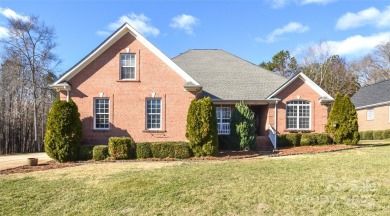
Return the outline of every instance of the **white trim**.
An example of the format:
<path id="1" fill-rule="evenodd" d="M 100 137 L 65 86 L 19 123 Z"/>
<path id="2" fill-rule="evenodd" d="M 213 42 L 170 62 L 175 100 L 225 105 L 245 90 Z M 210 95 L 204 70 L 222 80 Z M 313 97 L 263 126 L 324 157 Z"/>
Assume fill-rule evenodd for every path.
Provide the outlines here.
<path id="1" fill-rule="evenodd" d="M 312 103 L 310 101 L 304 100 L 291 100 L 286 102 L 286 129 L 289 130 L 311 130 L 312 126 Z M 296 106 L 297 108 L 297 117 L 296 115 L 297 123 L 297 127 L 295 128 L 289 128 L 287 122 L 288 117 L 287 112 L 287 107 L 290 105 L 287 103 L 295 101 L 303 101 L 309 103 L 307 104 L 293 104 L 289 106 Z M 299 106 L 303 106 L 301 105 L 308 106 L 309 108 L 309 128 L 300 128 L 299 125 L 299 118 L 300 120 L 299 111 Z"/>
<path id="2" fill-rule="evenodd" d="M 160 131 L 162 130 L 163 120 L 162 115 L 163 117 L 163 102 L 162 98 L 146 98 L 145 103 L 145 130 L 148 131 Z M 148 100 L 160 100 L 160 127 L 158 128 L 149 128 L 147 127 L 148 123 L 148 117 L 147 104 Z"/>
<path id="3" fill-rule="evenodd" d="M 102 98 L 98 97 L 100 98 L 93 98 L 93 125 L 94 123 L 93 128 L 95 130 L 110 130 L 110 106 L 111 108 L 110 103 L 110 98 Z M 96 111 L 95 107 L 96 101 L 97 100 L 101 99 L 99 100 L 103 99 L 107 99 L 108 101 L 108 128 L 96 128 Z"/>
<path id="4" fill-rule="evenodd" d="M 367 121 L 371 121 L 375 119 L 375 112 L 374 108 L 369 108 L 371 109 L 366 109 L 366 119 Z"/>
<path id="5" fill-rule="evenodd" d="M 119 79 L 122 80 L 136 80 L 137 78 L 137 57 L 135 53 L 120 53 L 119 74 Z M 127 55 L 131 56 L 134 55 L 134 66 L 126 66 L 122 66 L 122 55 Z M 132 68 L 134 67 L 134 78 L 126 78 L 122 79 L 122 67 L 127 68 Z M 131 64 L 131 57 L 130 59 L 129 58 Z"/>
<path id="6" fill-rule="evenodd" d="M 78 73 L 106 50 L 124 35 L 128 33 L 132 34 L 135 38 L 171 68 L 187 82 L 191 82 L 196 85 L 201 85 L 191 77 L 183 70 L 164 54 L 144 37 L 128 23 L 125 23 L 121 28 L 116 31 L 113 35 L 97 48 L 94 52 L 90 54 L 83 60 L 76 65 L 70 70 L 55 82 L 52 84 L 56 85 L 61 82 L 68 81 Z"/>
<path id="7" fill-rule="evenodd" d="M 385 105 L 390 104 L 390 101 L 385 101 L 387 102 L 382 102 L 374 104 L 366 105 L 367 106 L 356 107 L 355 109 L 357 110 L 369 108 L 374 107 Z"/>
<path id="8" fill-rule="evenodd" d="M 321 96 L 321 98 L 326 98 L 332 101 L 334 98 L 332 97 L 327 93 L 307 76 L 301 72 L 298 74 L 280 87 L 274 92 L 269 96 L 265 99 L 270 99 L 275 96 L 283 90 L 298 78 L 298 77 Z"/>
<path id="9" fill-rule="evenodd" d="M 231 112 L 231 107 L 222 106 L 218 106 L 217 108 L 216 106 L 217 123 L 218 135 L 230 135 L 231 131 L 231 127 L 230 123 L 232 111 Z M 230 117 L 228 118 L 222 118 L 223 109 L 224 110 L 228 112 Z M 220 131 L 220 125 L 228 125 L 228 129 L 225 128 L 225 130 L 221 129 Z M 224 119 L 229 119 L 229 122 L 225 123 L 221 121 Z M 218 115 L 219 114 L 221 115 Z"/>

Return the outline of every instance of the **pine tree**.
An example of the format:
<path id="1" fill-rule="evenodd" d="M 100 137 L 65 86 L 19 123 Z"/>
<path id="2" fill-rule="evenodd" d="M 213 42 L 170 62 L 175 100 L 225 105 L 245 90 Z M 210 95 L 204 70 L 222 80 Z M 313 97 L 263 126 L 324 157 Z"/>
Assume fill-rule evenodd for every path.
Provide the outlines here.
<path id="1" fill-rule="evenodd" d="M 247 105 L 246 105 L 241 101 L 235 105 L 235 108 L 232 113 L 231 120 L 231 133 L 230 137 L 234 147 L 238 147 L 242 150 L 254 150 L 255 148 L 256 134 L 254 122 L 254 114 Z"/>
<path id="2" fill-rule="evenodd" d="M 46 130 L 44 143 L 45 147 L 45 151 L 49 156 L 57 161 L 62 162 L 72 161 L 78 159 L 78 151 L 82 137 L 82 127 L 77 105 L 71 100 L 69 102 L 58 100 L 54 104 L 49 113 Z"/>
<path id="3" fill-rule="evenodd" d="M 336 95 L 335 101 L 331 109 L 326 127 L 325 127 L 327 132 L 333 135 L 333 138 L 336 143 L 343 144 L 357 144 L 360 138 L 358 131 L 358 127 L 357 114 L 354 106 L 349 97 L 346 94 L 343 98 L 338 92 Z"/>

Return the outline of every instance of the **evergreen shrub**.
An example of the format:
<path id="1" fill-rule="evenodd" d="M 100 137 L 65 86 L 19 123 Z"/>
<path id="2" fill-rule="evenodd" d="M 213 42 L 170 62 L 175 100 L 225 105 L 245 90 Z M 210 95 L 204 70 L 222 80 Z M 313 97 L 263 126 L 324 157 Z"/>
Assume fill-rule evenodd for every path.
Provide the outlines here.
<path id="1" fill-rule="evenodd" d="M 142 143 L 137 143 L 136 146 L 136 154 L 137 158 L 149 158 L 153 157 L 151 147 L 151 143 L 149 142 L 146 142 Z"/>
<path id="2" fill-rule="evenodd" d="M 108 146 L 109 154 L 111 158 L 117 160 L 135 158 L 136 149 L 136 145 L 134 141 L 131 137 L 110 137 L 109 139 Z"/>
<path id="3" fill-rule="evenodd" d="M 376 140 L 383 140 L 384 139 L 383 136 L 384 131 L 380 130 L 376 130 L 378 131 L 373 131 L 373 139 Z"/>
<path id="4" fill-rule="evenodd" d="M 97 161 L 102 160 L 104 160 L 108 158 L 109 156 L 108 150 L 108 146 L 106 145 L 96 145 L 95 147 L 94 145 L 93 152 L 93 159 Z"/>
<path id="5" fill-rule="evenodd" d="M 247 105 L 246 105 L 241 101 L 235 105 L 235 109 L 233 110 L 231 118 L 231 133 L 230 135 L 233 146 L 239 146 L 240 150 L 255 150 L 256 144 L 255 146 L 256 140 L 256 131 L 254 119 L 254 114 Z"/>
<path id="6" fill-rule="evenodd" d="M 94 145 L 81 145 L 79 149 L 79 160 L 91 160 L 93 157 L 93 151 Z"/>
<path id="7" fill-rule="evenodd" d="M 57 100 L 53 105 L 49 113 L 47 123 L 45 136 L 44 143 L 45 147 L 45 151 L 50 157 L 59 162 L 73 161 L 78 159 L 79 148 L 82 137 L 82 127 L 77 105 L 71 100 L 69 102 L 61 100 Z"/>
<path id="8" fill-rule="evenodd" d="M 218 132 L 217 125 L 216 110 L 214 105 L 209 97 L 201 99 L 192 101 L 188 111 L 187 118 L 186 132 L 186 136 L 189 141 L 189 145 L 194 154 L 198 157 L 202 156 L 215 155 L 218 150 Z"/>

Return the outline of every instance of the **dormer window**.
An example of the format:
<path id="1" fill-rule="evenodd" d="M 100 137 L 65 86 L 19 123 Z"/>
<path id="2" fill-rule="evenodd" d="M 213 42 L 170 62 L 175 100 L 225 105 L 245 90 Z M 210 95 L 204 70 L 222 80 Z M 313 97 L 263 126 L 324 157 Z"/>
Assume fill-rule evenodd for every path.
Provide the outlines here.
<path id="1" fill-rule="evenodd" d="M 134 54 L 121 54 L 120 59 L 120 79 L 123 80 L 135 80 L 136 78 L 136 55 Z"/>

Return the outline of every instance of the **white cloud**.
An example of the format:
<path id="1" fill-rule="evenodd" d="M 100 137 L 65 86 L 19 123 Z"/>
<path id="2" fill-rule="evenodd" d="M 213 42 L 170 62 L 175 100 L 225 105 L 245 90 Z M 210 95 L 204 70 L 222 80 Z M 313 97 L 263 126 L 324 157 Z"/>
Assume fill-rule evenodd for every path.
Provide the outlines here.
<path id="1" fill-rule="evenodd" d="M 192 35 L 193 33 L 193 27 L 199 23 L 199 19 L 193 16 L 185 14 L 182 14 L 172 18 L 170 25 L 170 27 L 183 30 L 188 34 Z"/>
<path id="2" fill-rule="evenodd" d="M 302 25 L 301 23 L 295 22 L 291 22 L 281 28 L 278 28 L 269 33 L 266 38 L 256 38 L 256 41 L 268 43 L 272 43 L 276 41 L 279 37 L 285 34 L 292 33 L 303 33 L 309 30 L 309 27 L 307 26 Z"/>
<path id="3" fill-rule="evenodd" d="M 345 14 L 339 18 L 336 25 L 336 29 L 343 30 L 344 30 L 361 27 L 363 26 L 370 25 L 377 27 L 390 27 L 390 6 L 389 6 L 382 11 L 381 11 L 374 7 L 371 7 L 360 11 L 356 13 L 353 13 L 349 12 Z"/>
<path id="4" fill-rule="evenodd" d="M 111 23 L 107 26 L 110 31 L 114 31 L 116 30 L 125 23 L 127 22 L 128 23 L 132 26 L 138 31 L 142 34 L 146 36 L 149 35 L 154 36 L 158 36 L 160 33 L 159 29 L 151 25 L 150 20 L 150 18 L 149 18 L 143 14 L 138 15 L 134 13 L 124 15 L 119 18 L 116 22 Z M 110 32 L 108 31 L 101 31 L 101 30 L 96 32 L 97 35 L 102 36 L 106 36 L 110 34 Z"/>
<path id="5" fill-rule="evenodd" d="M 338 0 L 268 0 L 269 4 L 274 8 L 281 8 L 287 5 L 292 3 L 298 5 L 316 4 L 320 4 L 324 5 Z"/>
<path id="6" fill-rule="evenodd" d="M 28 21 L 29 19 L 29 17 L 28 16 L 24 16 L 17 13 L 9 8 L 1 8 L 0 6 L 0 14 L 5 17 L 9 19 L 19 19 L 24 21 Z"/>
<path id="7" fill-rule="evenodd" d="M 9 35 L 9 30 L 7 28 L 3 27 L 0 26 L 0 39 L 7 38 Z"/>

